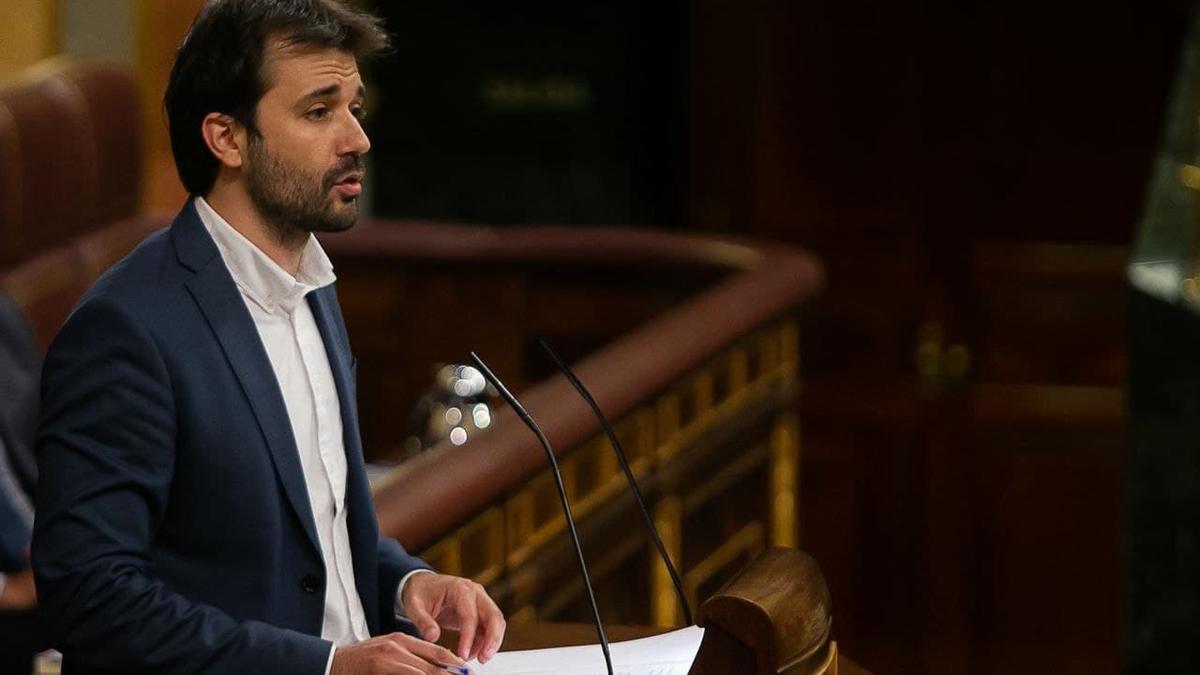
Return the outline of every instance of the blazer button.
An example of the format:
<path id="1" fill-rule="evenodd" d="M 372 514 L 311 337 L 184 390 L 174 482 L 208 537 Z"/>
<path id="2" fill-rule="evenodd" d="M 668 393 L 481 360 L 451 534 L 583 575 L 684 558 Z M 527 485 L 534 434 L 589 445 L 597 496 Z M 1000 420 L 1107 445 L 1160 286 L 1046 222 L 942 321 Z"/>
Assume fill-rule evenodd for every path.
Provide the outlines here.
<path id="1" fill-rule="evenodd" d="M 301 580 L 300 584 L 303 591 L 307 593 L 316 593 L 320 588 L 320 579 L 315 575 L 306 575 Z"/>

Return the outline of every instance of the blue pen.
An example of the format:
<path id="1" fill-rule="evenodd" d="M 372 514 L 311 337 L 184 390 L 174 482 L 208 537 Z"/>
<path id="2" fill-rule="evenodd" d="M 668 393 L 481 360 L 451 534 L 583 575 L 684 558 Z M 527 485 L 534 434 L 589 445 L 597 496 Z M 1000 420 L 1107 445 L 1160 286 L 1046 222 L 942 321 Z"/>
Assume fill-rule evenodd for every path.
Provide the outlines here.
<path id="1" fill-rule="evenodd" d="M 467 667 L 462 667 L 441 663 L 435 663 L 435 665 L 452 673 L 456 673 L 458 675 L 470 675 L 470 671 Z"/>

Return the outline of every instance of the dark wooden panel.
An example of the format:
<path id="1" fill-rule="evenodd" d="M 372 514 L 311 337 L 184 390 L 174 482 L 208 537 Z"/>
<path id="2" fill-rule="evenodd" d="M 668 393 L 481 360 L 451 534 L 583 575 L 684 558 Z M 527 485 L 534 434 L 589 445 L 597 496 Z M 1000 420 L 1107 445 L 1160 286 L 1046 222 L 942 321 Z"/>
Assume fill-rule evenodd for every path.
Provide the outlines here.
<path id="1" fill-rule="evenodd" d="M 973 630 L 981 643 L 970 668 L 974 673 L 1076 673 L 1117 674 L 1120 660 L 1117 618 L 1121 585 L 1119 571 L 1120 468 L 1125 439 L 1104 429 L 1053 428 L 1036 430 L 980 428 L 972 439 L 977 455 L 975 495 L 978 510 L 973 537 L 978 552 Z"/>
<path id="2" fill-rule="evenodd" d="M 710 0 L 699 3 L 692 80 L 714 87 L 693 86 L 690 212 L 698 226 L 755 233 L 803 244 L 823 256 L 831 279 L 804 333 L 802 542 L 828 569 L 840 639 L 874 671 L 903 673 L 1025 672 L 1101 673 L 1113 670 L 1119 612 L 1114 603 L 1120 438 L 1124 435 L 1118 394 L 1126 376 L 1124 249 L 1131 237 L 1188 8 L 1185 3 L 1109 7 L 1083 3 L 827 2 L 765 1 L 744 5 Z M 1017 635 L 1017 598 L 1043 608 L 1024 638 Z M 1051 454 L 1030 450 L 1050 437 L 1062 446 Z M 1103 588 L 1085 602 L 1077 594 L 1089 583 Z M 1030 663 L 1035 644 L 1055 656 Z M 984 427 L 1002 431 L 1010 442 L 992 442 Z M 1022 495 L 1020 508 L 1002 508 L 1014 493 Z M 1072 577 L 1058 586 L 1046 581 L 1051 575 Z M 1087 527 L 1067 525 L 1091 513 Z M 981 572 L 982 559 L 1000 566 Z"/>

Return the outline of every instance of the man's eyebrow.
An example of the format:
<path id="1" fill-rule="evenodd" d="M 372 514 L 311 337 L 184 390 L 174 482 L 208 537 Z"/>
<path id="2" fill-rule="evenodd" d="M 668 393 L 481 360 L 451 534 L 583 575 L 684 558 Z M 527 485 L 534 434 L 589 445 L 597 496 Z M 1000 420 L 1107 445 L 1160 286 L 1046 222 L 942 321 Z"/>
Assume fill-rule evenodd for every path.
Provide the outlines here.
<path id="1" fill-rule="evenodd" d="M 337 83 L 333 83 L 310 92 L 302 97 L 301 101 L 304 102 L 333 96 L 339 93 L 342 89 L 341 85 Z M 360 99 L 365 98 L 365 86 L 361 84 L 357 87 L 356 98 Z"/>

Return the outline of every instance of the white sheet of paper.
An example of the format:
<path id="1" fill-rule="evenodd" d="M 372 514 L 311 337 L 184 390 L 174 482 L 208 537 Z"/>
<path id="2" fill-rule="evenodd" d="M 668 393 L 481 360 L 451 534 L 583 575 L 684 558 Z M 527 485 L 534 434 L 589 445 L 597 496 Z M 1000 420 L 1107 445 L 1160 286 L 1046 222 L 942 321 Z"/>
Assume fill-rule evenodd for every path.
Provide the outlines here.
<path id="1" fill-rule="evenodd" d="M 635 640 L 610 643 L 610 651 L 615 675 L 687 675 L 699 649 L 705 629 L 694 626 L 662 634 Z M 607 675 L 603 654 L 599 644 L 498 653 L 487 665 L 472 661 L 468 664 L 474 675 Z"/>

